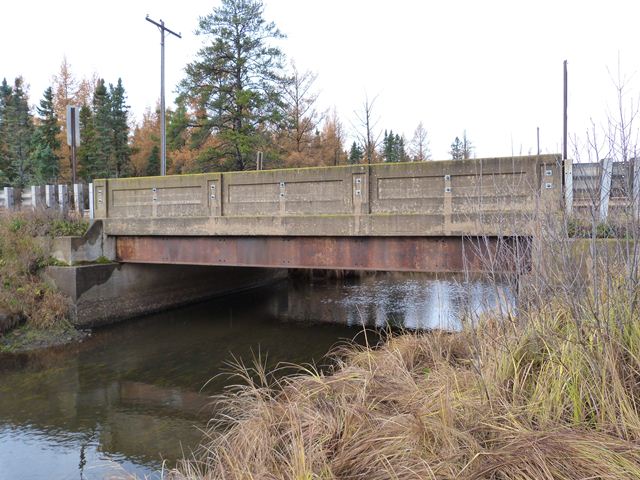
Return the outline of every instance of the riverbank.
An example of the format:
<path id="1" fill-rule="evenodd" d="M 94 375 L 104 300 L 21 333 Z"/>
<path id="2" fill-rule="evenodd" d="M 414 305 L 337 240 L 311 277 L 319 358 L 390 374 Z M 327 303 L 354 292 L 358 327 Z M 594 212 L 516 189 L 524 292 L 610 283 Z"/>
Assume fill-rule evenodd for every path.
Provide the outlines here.
<path id="1" fill-rule="evenodd" d="M 459 333 L 437 331 L 397 335 L 378 346 L 349 346 L 334 352 L 334 369 L 324 372 L 301 366 L 297 373 L 283 378 L 269 376 L 263 367 L 237 367 L 244 382 L 216 399 L 224 410 L 212 420 L 207 440 L 193 457 L 183 461 L 168 477 L 175 480 L 273 478 L 462 479 L 640 479 L 640 315 L 637 241 L 626 239 L 601 245 L 594 238 L 587 248 L 576 248 L 564 232 L 541 230 L 539 247 L 545 251 L 519 291 L 516 316 L 508 310 L 468 320 Z"/>
<path id="2" fill-rule="evenodd" d="M 58 236 L 81 235 L 86 231 L 88 224 L 82 220 L 63 215 L 58 212 L 46 212 L 1 212 L 0 217 L 0 277 L 2 281 L 0 285 L 0 315 L 5 319 L 0 329 L 0 352 L 19 352 L 62 345 L 66 343 L 78 341 L 85 337 L 86 333 L 78 331 L 68 322 L 69 300 L 42 277 L 42 271 L 48 265 L 57 263 L 51 256 L 53 238 Z"/>
<path id="3" fill-rule="evenodd" d="M 586 314 L 578 325 L 563 307 L 553 304 L 530 318 L 527 326 L 517 322 L 504 326 L 488 320 L 479 328 L 452 334 L 438 332 L 399 335 L 377 348 L 349 347 L 338 353 L 337 366 L 329 375 L 310 370 L 273 382 L 257 370 L 245 372 L 246 384 L 221 397 L 226 407 L 209 432 L 210 438 L 195 458 L 185 462 L 171 475 L 173 479 L 239 478 L 353 478 L 574 479 L 593 478 L 640 479 L 640 330 L 637 319 L 628 318 L 618 327 L 619 317 L 600 327 Z"/>
<path id="4" fill-rule="evenodd" d="M 6 334 L 0 337 L 0 353 L 23 353 L 40 349 L 58 347 L 73 343 L 80 342 L 90 336 L 89 330 L 79 330 L 74 327 L 68 322 L 60 322 L 54 326 L 43 329 L 35 328 L 27 324 L 21 325 L 12 329 Z"/>

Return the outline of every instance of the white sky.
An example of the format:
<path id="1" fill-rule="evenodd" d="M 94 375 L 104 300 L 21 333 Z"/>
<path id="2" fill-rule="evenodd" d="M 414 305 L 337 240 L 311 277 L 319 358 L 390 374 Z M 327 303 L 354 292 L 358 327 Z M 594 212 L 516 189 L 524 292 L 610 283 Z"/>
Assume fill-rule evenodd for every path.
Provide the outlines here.
<path id="1" fill-rule="evenodd" d="M 569 61 L 569 133 L 583 135 L 592 117 L 597 125 L 604 125 L 608 110 L 614 108 L 615 92 L 610 73 L 617 75 L 618 55 L 628 82 L 629 102 L 640 94 L 640 2 L 634 1 L 467 1 L 265 0 L 266 20 L 272 20 L 288 37 L 282 48 L 301 70 L 309 69 L 318 73 L 319 108 L 335 108 L 353 140 L 356 110 L 360 108 L 366 94 L 377 99 L 374 112 L 380 129 L 393 129 L 410 139 L 417 124 L 421 119 L 429 133 L 433 158 L 446 158 L 452 139 L 465 130 L 476 147 L 477 157 L 536 152 L 536 126 L 540 127 L 542 152 L 560 152 L 562 128 L 562 60 Z M 113 83 L 121 76 L 136 119 L 159 99 L 159 32 L 144 19 L 146 14 L 183 34 L 182 40 L 169 36 L 166 47 L 167 102 L 171 101 L 186 64 L 193 59 L 203 39 L 194 35 L 198 17 L 209 13 L 220 1 L 114 0 L 103 2 L 73 0 L 64 2 L 23 0 L 3 4 L 0 37 L 0 76 L 11 80 L 21 73 L 30 85 L 31 103 L 36 103 L 56 72 L 65 54 L 76 76 L 90 76 L 93 72 Z"/>

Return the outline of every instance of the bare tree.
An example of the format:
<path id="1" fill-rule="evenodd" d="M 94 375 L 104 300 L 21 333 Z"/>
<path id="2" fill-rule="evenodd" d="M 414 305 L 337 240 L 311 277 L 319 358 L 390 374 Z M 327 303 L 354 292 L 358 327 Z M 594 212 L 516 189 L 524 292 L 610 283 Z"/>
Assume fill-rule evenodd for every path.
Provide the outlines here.
<path id="1" fill-rule="evenodd" d="M 462 147 L 463 159 L 467 159 L 471 158 L 472 153 L 475 147 L 467 136 L 466 133 L 466 129 L 463 133 L 462 143 Z"/>
<path id="2" fill-rule="evenodd" d="M 422 161 L 430 159 L 431 156 L 429 146 L 429 142 L 426 129 L 424 127 L 422 121 L 420 121 L 414 132 L 413 138 L 411 142 L 411 153 L 413 161 Z"/>
<path id="3" fill-rule="evenodd" d="M 373 109 L 377 96 L 377 95 L 370 101 L 366 93 L 361 112 L 354 112 L 359 123 L 360 124 L 356 127 L 358 135 L 361 139 L 361 143 L 364 147 L 364 151 L 366 163 L 369 164 L 374 160 L 376 147 L 379 139 L 379 133 L 374 133 L 379 119 L 373 119 Z"/>
<path id="4" fill-rule="evenodd" d="M 285 115 L 288 135 L 291 145 L 287 149 L 299 154 L 307 150 L 313 138 L 313 134 L 323 119 L 323 115 L 318 113 L 315 106 L 319 94 L 313 90 L 317 74 L 310 71 L 300 72 L 292 62 L 292 72 L 284 85 L 283 99 L 285 104 Z"/>

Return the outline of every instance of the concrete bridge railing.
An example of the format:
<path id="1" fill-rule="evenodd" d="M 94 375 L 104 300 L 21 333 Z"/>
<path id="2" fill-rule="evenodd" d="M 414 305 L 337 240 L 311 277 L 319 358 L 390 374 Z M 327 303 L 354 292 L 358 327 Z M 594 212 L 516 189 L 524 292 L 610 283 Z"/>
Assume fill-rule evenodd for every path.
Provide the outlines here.
<path id="1" fill-rule="evenodd" d="M 115 236 L 147 235 L 178 236 L 272 235 L 281 236 L 438 236 L 528 234 L 532 217 L 542 205 L 545 210 L 562 208 L 562 174 L 557 155 L 534 156 L 313 168 L 200 174 L 175 176 L 98 180 L 94 181 L 95 217 L 104 220 L 106 233 Z"/>

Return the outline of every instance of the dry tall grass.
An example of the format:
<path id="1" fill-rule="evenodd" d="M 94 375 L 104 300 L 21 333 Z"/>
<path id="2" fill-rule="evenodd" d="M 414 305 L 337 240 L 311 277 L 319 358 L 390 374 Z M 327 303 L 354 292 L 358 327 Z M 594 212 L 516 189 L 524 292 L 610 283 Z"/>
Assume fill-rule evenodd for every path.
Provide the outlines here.
<path id="1" fill-rule="evenodd" d="M 335 367 L 327 373 L 308 368 L 285 378 L 271 378 L 259 367 L 243 369 L 244 383 L 222 395 L 223 413 L 212 422 L 208 441 L 193 458 L 183 461 L 168 477 L 175 479 L 403 479 L 640 479 L 640 284 L 638 280 L 638 242 L 629 236 L 620 240 L 582 240 L 578 244 L 566 234 L 570 222 L 556 218 L 548 224 L 554 228 L 540 228 L 533 258 L 543 258 L 530 274 L 518 278 L 517 316 L 510 312 L 497 313 L 466 325 L 461 332 L 407 333 L 390 337 L 382 344 L 372 348 L 351 345 L 334 352 Z M 633 224 L 625 231 L 638 233 Z"/>
<path id="2" fill-rule="evenodd" d="M 49 328 L 65 318 L 68 312 L 68 303 L 66 298 L 43 280 L 40 275 L 41 269 L 50 262 L 50 239 L 54 236 L 80 234 L 86 229 L 86 223 L 67 218 L 57 213 L 35 212 L 11 212 L 1 211 L 0 216 L 0 309 L 22 316 L 32 326 L 38 328 Z"/>

